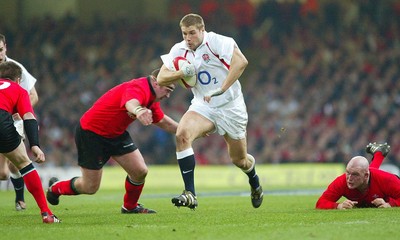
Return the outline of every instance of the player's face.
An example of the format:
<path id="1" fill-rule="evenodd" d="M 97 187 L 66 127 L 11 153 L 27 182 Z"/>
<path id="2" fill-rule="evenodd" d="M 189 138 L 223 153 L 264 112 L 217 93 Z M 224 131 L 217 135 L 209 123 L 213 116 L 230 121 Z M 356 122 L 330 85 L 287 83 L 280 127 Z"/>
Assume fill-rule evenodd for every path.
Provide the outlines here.
<path id="1" fill-rule="evenodd" d="M 6 51 L 7 50 L 6 47 L 6 43 L 5 45 L 3 41 L 0 41 L 0 63 L 4 62 L 5 61 Z"/>
<path id="2" fill-rule="evenodd" d="M 353 167 L 349 167 L 347 168 L 346 169 L 346 179 L 347 185 L 349 189 L 358 189 L 363 188 L 367 183 L 368 185 L 368 173 L 363 170 L 359 168 Z"/>
<path id="3" fill-rule="evenodd" d="M 183 38 L 185 41 L 189 49 L 194 50 L 196 50 L 199 45 L 203 42 L 204 34 L 204 29 L 199 29 L 195 26 L 191 26 L 187 27 L 183 26 L 181 28 Z"/>
<path id="4" fill-rule="evenodd" d="M 155 91 L 156 93 L 156 101 L 159 101 L 166 98 L 169 98 L 171 93 L 174 91 L 176 85 L 172 84 L 165 86 L 161 86 L 156 83 Z"/>

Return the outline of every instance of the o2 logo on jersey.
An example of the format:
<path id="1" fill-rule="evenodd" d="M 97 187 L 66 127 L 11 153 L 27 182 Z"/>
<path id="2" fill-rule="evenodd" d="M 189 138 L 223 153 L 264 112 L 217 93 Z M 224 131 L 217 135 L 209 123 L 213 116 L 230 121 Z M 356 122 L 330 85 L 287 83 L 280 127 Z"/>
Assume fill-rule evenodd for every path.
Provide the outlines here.
<path id="1" fill-rule="evenodd" d="M 11 84 L 12 83 L 6 82 L 0 82 L 0 90 L 8 88 Z"/>
<path id="2" fill-rule="evenodd" d="M 204 85 L 213 84 L 217 84 L 218 82 L 216 78 L 211 76 L 211 74 L 207 71 L 200 71 L 198 74 L 198 79 L 200 83 Z"/>

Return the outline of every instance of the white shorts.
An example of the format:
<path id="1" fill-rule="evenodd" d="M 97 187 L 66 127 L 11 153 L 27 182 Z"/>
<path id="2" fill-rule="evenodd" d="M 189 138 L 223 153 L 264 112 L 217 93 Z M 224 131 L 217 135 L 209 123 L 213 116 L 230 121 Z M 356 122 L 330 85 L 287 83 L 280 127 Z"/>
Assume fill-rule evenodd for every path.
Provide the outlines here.
<path id="1" fill-rule="evenodd" d="M 248 116 L 246 106 L 242 95 L 234 100 L 224 105 L 217 107 L 210 107 L 205 103 L 203 103 L 193 100 L 188 110 L 198 113 L 211 121 L 214 125 L 216 129 L 215 131 L 220 135 L 228 134 L 229 137 L 237 140 L 246 138 L 246 131 L 248 120 Z"/>
<path id="2" fill-rule="evenodd" d="M 14 125 L 16 129 L 16 130 L 20 136 L 21 136 L 23 140 L 25 139 L 24 128 L 23 120 L 20 119 L 16 120 L 14 118 Z"/>

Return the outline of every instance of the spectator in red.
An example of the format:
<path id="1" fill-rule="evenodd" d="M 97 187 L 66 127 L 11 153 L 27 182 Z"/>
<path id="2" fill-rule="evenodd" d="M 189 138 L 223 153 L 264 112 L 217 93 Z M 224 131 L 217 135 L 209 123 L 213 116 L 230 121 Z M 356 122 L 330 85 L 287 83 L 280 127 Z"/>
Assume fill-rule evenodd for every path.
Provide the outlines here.
<path id="1" fill-rule="evenodd" d="M 183 0 L 173 0 L 171 4 L 169 4 L 169 16 L 173 19 L 180 19 L 182 15 L 184 15 L 188 13 L 193 12 L 193 4 L 191 1 Z"/>
<path id="2" fill-rule="evenodd" d="M 219 6 L 218 2 L 214 0 L 204 0 L 200 5 L 200 14 L 204 19 L 206 21 L 212 21 L 216 16 L 218 14 Z"/>
<path id="3" fill-rule="evenodd" d="M 252 26 L 254 25 L 255 17 L 255 10 L 253 4 L 247 0 L 235 0 L 234 2 L 229 4 L 227 8 L 227 9 L 230 13 L 230 14 L 233 18 L 235 27 L 237 28 L 239 32 L 238 36 L 240 37 L 239 40 L 239 44 L 243 45 L 251 41 L 252 33 Z"/>
<path id="4" fill-rule="evenodd" d="M 318 13 L 319 9 L 319 5 L 317 0 L 306 0 L 301 6 L 300 11 L 300 15 L 303 16 L 316 16 Z"/>

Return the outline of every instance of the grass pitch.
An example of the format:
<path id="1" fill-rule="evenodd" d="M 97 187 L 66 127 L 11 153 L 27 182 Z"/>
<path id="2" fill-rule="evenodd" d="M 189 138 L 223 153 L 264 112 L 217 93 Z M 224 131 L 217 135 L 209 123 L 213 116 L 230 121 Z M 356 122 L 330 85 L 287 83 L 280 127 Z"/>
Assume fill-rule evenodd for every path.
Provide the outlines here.
<path id="1" fill-rule="evenodd" d="M 121 171 L 116 180 L 118 183 L 113 189 L 109 183 L 94 195 L 68 196 L 61 196 L 60 205 L 51 207 L 55 214 L 63 220 L 62 224 L 42 225 L 38 209 L 33 199 L 27 191 L 26 196 L 28 209 L 22 212 L 15 212 L 13 203 L 14 195 L 13 191 L 6 191 L 0 192 L 0 219 L 1 239 L 97 239 L 231 239 L 283 239 L 398 239 L 400 230 L 400 208 L 382 209 L 357 209 L 341 211 L 335 210 L 317 210 L 313 209 L 319 194 L 295 194 L 291 191 L 276 192 L 268 189 L 274 187 L 266 185 L 265 189 L 264 204 L 258 209 L 252 209 L 248 189 L 239 187 L 235 188 L 224 186 L 209 188 L 200 184 L 198 191 L 199 207 L 194 211 L 184 208 L 179 209 L 171 205 L 170 198 L 180 193 L 182 187 L 158 188 L 155 184 L 154 179 L 149 180 L 153 185 L 147 183 L 140 202 L 147 207 L 157 210 L 157 214 L 137 215 L 127 215 L 119 213 L 122 202 L 123 192 L 121 180 L 125 177 Z M 217 180 L 214 185 L 219 185 Z M 177 182 L 181 181 L 177 176 Z M 105 175 L 103 181 L 107 179 Z"/>

